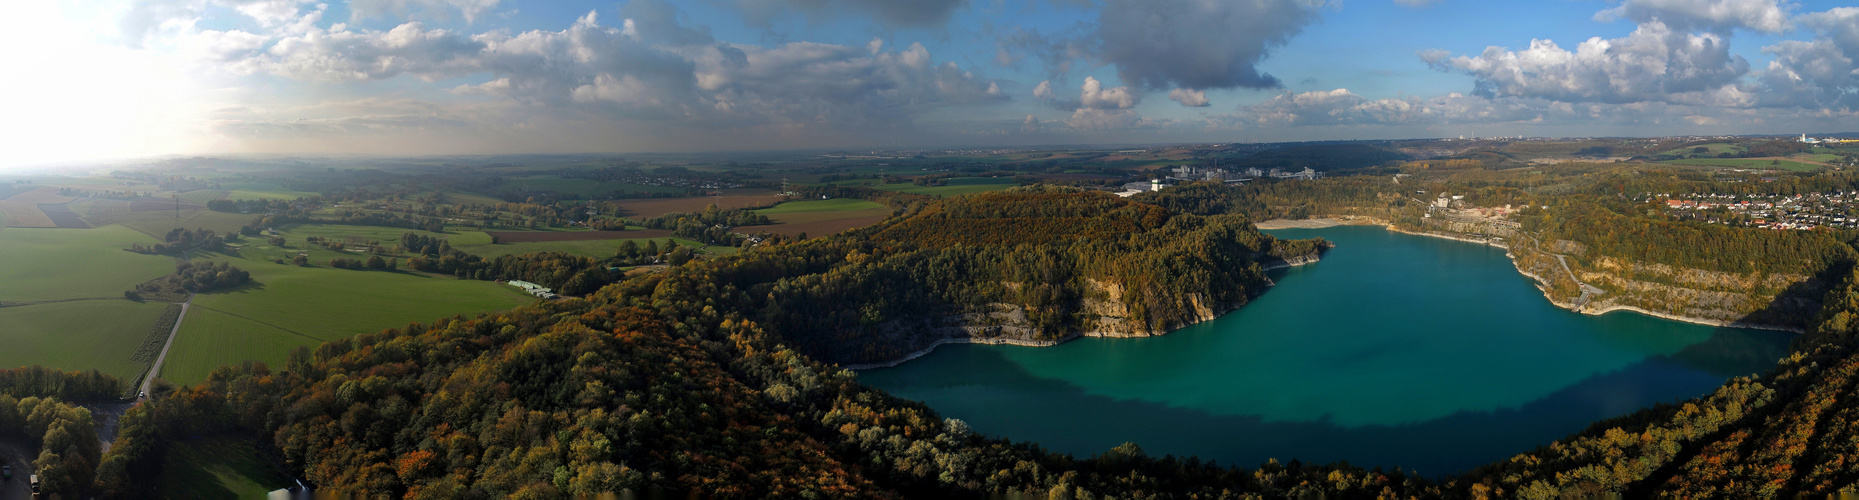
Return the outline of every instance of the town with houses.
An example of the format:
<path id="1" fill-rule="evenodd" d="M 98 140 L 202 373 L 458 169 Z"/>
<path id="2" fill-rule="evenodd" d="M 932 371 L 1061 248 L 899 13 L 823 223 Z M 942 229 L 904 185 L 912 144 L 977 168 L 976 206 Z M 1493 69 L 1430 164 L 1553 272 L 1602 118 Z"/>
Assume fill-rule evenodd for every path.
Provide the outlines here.
<path id="1" fill-rule="evenodd" d="M 1128 197 L 1142 192 L 1158 191 L 1171 186 L 1183 183 L 1209 181 L 1219 181 L 1231 184 L 1243 184 L 1252 180 L 1265 177 L 1280 179 L 1313 180 L 1322 177 L 1322 173 L 1311 168 L 1307 167 L 1299 171 L 1292 171 L 1276 168 L 1265 170 L 1257 168 L 1249 168 L 1242 170 L 1230 170 L 1217 167 L 1184 165 L 1176 167 L 1165 177 L 1154 179 L 1148 182 L 1134 182 L 1125 184 L 1117 196 Z"/>
<path id="2" fill-rule="evenodd" d="M 1853 203 L 1859 196 L 1859 191 L 1838 191 L 1826 193 L 1813 193 L 1794 195 L 1691 194 L 1687 195 L 1641 194 L 1638 201 L 1662 201 L 1670 215 L 1680 219 L 1702 221 L 1707 223 L 1770 228 L 1780 230 L 1810 230 L 1820 228 L 1859 228 L 1859 217 L 1853 216 Z"/>

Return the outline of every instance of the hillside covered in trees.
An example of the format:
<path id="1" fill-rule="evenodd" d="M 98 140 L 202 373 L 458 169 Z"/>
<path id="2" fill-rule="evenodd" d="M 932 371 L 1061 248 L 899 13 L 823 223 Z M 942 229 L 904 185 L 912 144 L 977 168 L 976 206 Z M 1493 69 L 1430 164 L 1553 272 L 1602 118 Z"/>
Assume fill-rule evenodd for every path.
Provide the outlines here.
<path id="1" fill-rule="evenodd" d="M 297 350 L 283 366 L 248 364 L 218 369 L 207 382 L 157 397 L 129 411 L 110 450 L 96 461 L 95 483 L 74 482 L 60 490 L 136 499 L 176 440 L 199 436 L 244 436 L 277 453 L 291 472 L 326 491 L 420 498 L 555 498 L 619 491 L 742 498 L 933 498 L 1025 495 L 1038 498 L 1451 497 L 1550 498 L 1616 492 L 1636 496 L 1740 497 L 1834 492 L 1859 481 L 1849 423 L 1859 412 L 1849 398 L 1859 360 L 1852 346 L 1859 328 L 1859 276 L 1847 269 L 1795 354 L 1769 375 L 1733 379 L 1711 395 L 1602 422 L 1571 438 L 1459 476 L 1433 480 L 1391 471 L 1272 462 L 1251 470 L 1184 457 L 1151 457 L 1132 444 L 1077 459 L 1020 443 L 976 435 L 963 423 L 868 387 L 835 364 L 894 356 L 945 321 L 1000 321 L 971 335 L 1056 338 L 1101 324 L 1115 303 L 1129 322 L 1166 328 L 1198 315 L 1190 295 L 1235 306 L 1264 286 L 1260 262 L 1318 252 L 1322 241 L 1280 241 L 1255 231 L 1234 199 L 1174 200 L 1152 206 L 1079 191 L 1033 189 L 931 202 L 871 228 L 810 240 L 777 238 L 730 258 L 689 261 L 660 273 L 630 278 L 581 298 L 539 303 L 500 313 L 417 324 Z M 1008 321 L 992 314 L 1013 307 L 1027 318 Z"/>

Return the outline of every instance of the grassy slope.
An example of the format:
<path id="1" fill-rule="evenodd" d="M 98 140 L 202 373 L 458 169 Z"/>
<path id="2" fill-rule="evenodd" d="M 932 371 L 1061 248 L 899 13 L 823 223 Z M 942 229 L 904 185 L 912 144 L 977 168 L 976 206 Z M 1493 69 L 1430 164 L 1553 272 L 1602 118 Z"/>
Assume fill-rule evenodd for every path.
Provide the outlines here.
<path id="1" fill-rule="evenodd" d="M 787 214 L 811 212 L 834 212 L 863 210 L 877 208 L 883 208 L 883 205 L 873 202 L 848 198 L 840 198 L 836 199 L 800 201 L 793 201 L 782 203 L 772 208 L 757 210 L 754 212 L 762 215 L 773 216 Z"/>
<path id="2" fill-rule="evenodd" d="M 220 212 L 198 209 L 180 211 L 181 218 L 178 222 L 173 211 L 154 211 L 132 212 L 124 214 L 119 218 L 99 219 L 86 219 L 94 225 L 111 224 L 119 223 L 124 226 L 149 235 L 161 235 L 177 227 L 188 229 L 210 229 L 222 234 L 235 234 L 245 225 L 251 223 L 256 215 Z"/>
<path id="3" fill-rule="evenodd" d="M 172 258 L 131 253 L 122 250 L 134 243 L 153 244 L 159 241 L 120 226 L 89 229 L 12 228 L 0 230 L 0 302 L 23 302 L 83 298 L 119 298 L 135 285 L 173 272 Z"/>
<path id="4" fill-rule="evenodd" d="M 181 334 L 176 340 L 166 360 L 160 378 L 190 384 L 202 381 L 215 368 L 247 361 L 260 361 L 274 367 L 282 366 L 290 350 L 298 346 L 315 346 L 323 341 L 302 334 L 294 333 L 253 321 L 202 307 L 195 307 L 187 313 Z"/>
<path id="5" fill-rule="evenodd" d="M 438 277 L 409 272 L 359 271 L 324 268 L 325 256 L 344 255 L 320 249 L 311 252 L 316 268 L 269 262 L 281 250 L 253 244 L 239 254 L 264 260 L 255 260 L 232 255 L 215 255 L 212 260 L 229 262 L 250 272 L 255 284 L 226 291 L 201 294 L 194 299 L 195 309 L 227 316 L 219 319 L 208 313 L 197 322 L 191 311 L 183 326 L 162 377 L 182 383 L 195 383 L 216 366 L 247 359 L 276 363 L 283 360 L 291 345 L 309 345 L 362 333 L 455 315 L 468 315 L 506 309 L 536 300 L 511 287 L 491 282 Z M 351 258 L 360 254 L 344 253 Z"/>
<path id="6" fill-rule="evenodd" d="M 96 369 L 126 381 L 136 379 L 148 365 L 130 359 L 168 303 L 134 302 L 122 299 L 105 299 L 54 303 L 0 308 L 0 367 L 11 368 L 36 364 L 66 370 Z"/>
<path id="7" fill-rule="evenodd" d="M 262 498 L 270 491 L 290 485 L 291 480 L 266 463 L 249 441 L 233 437 L 206 437 L 177 441 L 169 452 L 156 490 L 162 498 L 210 499 L 241 499 Z"/>
<path id="8" fill-rule="evenodd" d="M 455 240 L 462 234 L 443 234 L 403 228 L 330 224 L 303 224 L 277 228 L 283 233 L 291 247 L 301 247 L 308 236 L 316 236 L 344 241 L 352 235 L 368 240 L 380 241 L 384 245 L 391 245 L 407 232 L 412 232 L 423 236 L 453 239 L 454 244 L 459 243 Z"/>
<path id="9" fill-rule="evenodd" d="M 1715 155 L 1727 152 L 1734 153 L 1740 153 L 1745 149 L 1740 146 L 1728 143 L 1711 143 L 1701 145 L 1688 147 L 1671 149 L 1660 153 L 1673 155 L 1684 154 L 1694 154 L 1695 147 L 1706 147 L 1709 155 Z"/>

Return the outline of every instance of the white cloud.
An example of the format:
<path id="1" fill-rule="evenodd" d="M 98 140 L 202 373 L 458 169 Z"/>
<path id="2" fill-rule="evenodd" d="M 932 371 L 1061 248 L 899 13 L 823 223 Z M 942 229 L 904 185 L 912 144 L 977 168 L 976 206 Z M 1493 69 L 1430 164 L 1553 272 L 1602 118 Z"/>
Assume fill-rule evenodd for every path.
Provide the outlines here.
<path id="1" fill-rule="evenodd" d="M 1529 49 L 1514 51 L 1494 46 L 1475 57 L 1448 57 L 1444 51 L 1422 51 L 1421 58 L 1437 69 L 1470 73 L 1476 80 L 1476 94 L 1501 97 L 1536 97 L 1572 102 L 1603 102 L 1616 103 L 1652 101 L 1701 104 L 1746 105 L 1751 98 L 1735 86 L 1750 69 L 1746 60 L 1729 52 L 1727 37 L 1710 33 L 1692 34 L 1677 32 L 1655 20 L 1642 25 L 1627 37 L 1616 39 L 1590 38 L 1571 52 L 1548 40 L 1532 40 Z"/>
<path id="2" fill-rule="evenodd" d="M 349 7 L 353 19 L 381 18 L 447 20 L 455 13 L 465 19 L 467 23 L 475 23 L 483 14 L 492 10 L 499 4 L 501 0 L 350 0 Z"/>
<path id="3" fill-rule="evenodd" d="M 499 98 L 526 105 L 527 119 L 566 121 L 630 121 L 675 126 L 688 126 L 708 131 L 759 127 L 830 132 L 909 129 L 915 116 L 939 107 L 1006 102 L 999 85 L 949 62 L 938 62 L 920 42 L 886 52 L 881 41 L 859 46 L 798 42 L 769 47 L 741 46 L 714 41 L 707 28 L 679 25 L 676 11 L 667 4 L 636 0 L 621 10 L 620 28 L 604 26 L 592 11 L 561 31 L 536 30 L 513 34 L 496 30 L 470 35 L 409 22 L 388 30 L 353 29 L 341 24 L 266 37 L 242 32 L 201 32 L 186 38 L 202 61 L 229 74 L 264 73 L 317 84 L 382 80 L 411 77 L 430 81 L 489 74 L 488 80 L 433 89 L 476 99 Z M 240 127 L 235 119 L 216 127 L 221 130 L 285 130 L 289 122 L 268 118 L 260 126 Z M 332 116 L 317 124 L 322 131 L 361 130 L 327 125 L 341 122 Z M 386 126 L 397 121 L 378 119 L 367 122 Z M 1114 88 L 1104 98 L 1119 99 Z"/>
<path id="4" fill-rule="evenodd" d="M 1297 93 L 1284 93 L 1257 104 L 1241 107 L 1237 119 L 1260 126 L 1398 125 L 1426 125 L 1430 124 L 1512 122 L 1537 120 L 1554 113 L 1571 114 L 1574 108 L 1565 105 L 1555 106 L 1545 101 L 1531 101 L 1516 99 L 1492 99 L 1455 93 L 1431 98 L 1406 97 L 1369 100 L 1342 88 L 1329 91 L 1316 91 Z"/>
<path id="5" fill-rule="evenodd" d="M 847 14 L 865 15 L 890 25 L 905 27 L 924 27 L 944 24 L 955 11 L 966 4 L 968 0 L 734 0 L 734 4 L 742 11 L 750 24 L 766 27 L 775 19 L 795 12 L 818 17 Z"/>
<path id="6" fill-rule="evenodd" d="M 312 28 L 303 34 L 279 38 L 267 51 L 243 66 L 257 68 L 265 72 L 297 79 L 330 82 L 386 79 L 405 73 L 428 78 L 435 78 L 463 74 L 475 69 L 477 56 L 485 49 L 485 43 L 442 29 L 427 30 L 421 23 L 413 22 L 400 25 L 388 31 L 350 30 L 340 24 L 327 29 Z"/>
<path id="7" fill-rule="evenodd" d="M 1098 131 L 1119 130 L 1133 128 L 1142 123 L 1142 117 L 1133 110 L 1125 109 L 1111 109 L 1081 108 L 1073 112 L 1072 116 L 1065 121 L 1066 125 L 1074 129 L 1088 131 Z"/>
<path id="8" fill-rule="evenodd" d="M 1184 106 L 1191 107 L 1208 107 L 1210 103 L 1204 92 L 1199 90 L 1178 88 L 1170 91 L 1168 97 L 1172 100 Z"/>
<path id="9" fill-rule="evenodd" d="M 1681 32 L 1704 31 L 1727 34 L 1733 29 L 1744 29 L 1768 33 L 1780 33 L 1790 29 L 1788 14 L 1777 0 L 1625 0 L 1619 6 L 1596 13 L 1595 20 L 1606 21 L 1624 18 L 1639 24 L 1659 23 Z"/>
<path id="10" fill-rule="evenodd" d="M 1140 101 L 1140 96 L 1130 90 L 1127 86 L 1111 88 L 1105 88 L 1101 82 L 1092 77 L 1086 77 L 1081 89 L 1081 93 L 1079 101 L 1081 107 L 1095 109 L 1125 109 L 1133 107 Z"/>

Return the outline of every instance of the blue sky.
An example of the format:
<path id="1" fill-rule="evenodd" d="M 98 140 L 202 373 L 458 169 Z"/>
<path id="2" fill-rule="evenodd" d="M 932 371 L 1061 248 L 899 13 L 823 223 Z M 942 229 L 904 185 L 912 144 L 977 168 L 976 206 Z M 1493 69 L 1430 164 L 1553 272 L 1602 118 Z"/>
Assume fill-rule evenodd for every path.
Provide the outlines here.
<path id="1" fill-rule="evenodd" d="M 1833 1 L 1647 0 L 1500 2 L 1437 0 L 643 0 L 585 2 L 504 0 L 77 0 L 0 6 L 0 50 L 30 77 L 4 79 L 0 91 L 15 103 L 10 164 L 161 154 L 448 154 L 994 146 L 1112 143 L 1270 141 L 1510 135 L 1552 136 L 1859 132 L 1859 9 Z"/>

